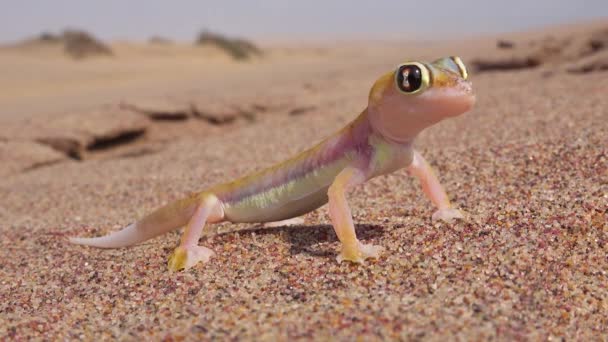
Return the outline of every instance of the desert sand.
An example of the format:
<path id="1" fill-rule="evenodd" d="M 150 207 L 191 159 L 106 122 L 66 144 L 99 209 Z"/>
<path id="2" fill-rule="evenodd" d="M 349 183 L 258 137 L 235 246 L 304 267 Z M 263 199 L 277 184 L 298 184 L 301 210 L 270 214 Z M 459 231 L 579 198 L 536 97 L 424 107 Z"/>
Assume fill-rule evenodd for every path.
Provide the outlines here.
<path id="1" fill-rule="evenodd" d="M 604 68 L 608 43 L 588 52 L 590 36 L 608 28 L 603 22 L 452 42 L 393 42 L 285 43 L 263 45 L 264 55 L 240 63 L 211 47 L 193 47 L 186 43 L 109 42 L 113 55 L 73 60 L 54 45 L 29 43 L 0 47 L 0 339 L 124 339 L 208 340 L 212 338 L 350 340 L 356 337 L 372 340 L 391 339 L 440 340 L 448 337 L 469 340 L 549 339 L 600 340 L 608 337 L 608 72 Z M 349 196 L 360 240 L 386 247 L 381 259 L 361 265 L 335 262 L 338 244 L 325 207 L 304 216 L 304 225 L 266 229 L 254 224 L 220 224 L 201 243 L 217 252 L 211 262 L 180 273 L 168 273 L 165 262 L 179 240 L 179 230 L 131 248 L 103 250 L 68 244 L 67 236 L 98 236 L 118 229 L 156 208 L 189 193 L 270 165 L 308 147 L 353 119 L 366 106 L 368 90 L 376 77 L 406 59 L 431 59 L 450 54 L 459 55 L 471 66 L 471 77 L 478 100 L 473 111 L 424 131 L 415 145 L 437 170 L 454 204 L 469 214 L 467 220 L 448 224 L 431 222 L 432 207 L 413 178 L 404 171 L 374 179 Z M 551 37 L 573 41 L 564 51 L 553 51 Z M 537 67 L 521 68 L 510 60 L 537 57 Z M 474 65 L 499 65 L 487 70 Z"/>

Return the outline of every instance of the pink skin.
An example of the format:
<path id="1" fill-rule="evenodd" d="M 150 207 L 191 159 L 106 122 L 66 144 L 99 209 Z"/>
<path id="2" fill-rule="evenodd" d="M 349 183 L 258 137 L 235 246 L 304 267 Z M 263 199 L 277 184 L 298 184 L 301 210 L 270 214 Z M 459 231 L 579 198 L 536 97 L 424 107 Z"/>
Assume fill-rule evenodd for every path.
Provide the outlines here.
<path id="1" fill-rule="evenodd" d="M 203 197 L 195 210 L 193 215 L 190 219 L 182 236 L 180 244 L 176 249 L 168 261 L 168 265 L 171 270 L 175 270 L 183 268 L 187 269 L 199 262 L 207 263 L 214 254 L 212 250 L 206 247 L 198 245 L 198 241 L 201 235 L 206 223 L 222 222 L 224 215 L 222 205 L 214 195 L 208 194 Z"/>
<path id="2" fill-rule="evenodd" d="M 372 88 L 368 110 L 368 118 L 373 130 L 389 141 L 403 145 L 403 149 L 411 149 L 411 143 L 422 130 L 444 119 L 462 114 L 472 108 L 475 102 L 470 83 L 463 79 L 458 75 L 449 71 L 435 70 L 442 73 L 449 87 L 431 87 L 420 94 L 403 94 L 391 83 L 392 77 L 381 78 L 378 82 L 388 83 Z M 346 260 L 357 263 L 363 263 L 366 258 L 377 258 L 382 250 L 380 246 L 364 245 L 356 237 L 350 209 L 346 200 L 345 193 L 353 187 L 366 180 L 363 171 L 347 167 L 336 179 L 329 190 L 329 210 L 332 223 L 342 245 L 342 250 L 337 259 L 340 262 Z M 448 222 L 456 218 L 464 218 L 462 212 L 452 207 L 448 197 L 431 166 L 417 151 L 413 150 L 412 161 L 408 168 L 411 174 L 418 178 L 421 183 L 424 192 L 438 209 L 433 215 L 432 220 L 442 220 Z M 374 90 L 381 91 L 381 94 L 373 94 Z"/>
<path id="3" fill-rule="evenodd" d="M 412 146 L 413 140 L 424 129 L 444 119 L 462 114 L 474 106 L 475 100 L 470 83 L 456 69 L 452 59 L 445 58 L 428 65 L 431 77 L 430 85 L 418 93 L 403 93 L 396 87 L 394 71 L 383 76 L 372 87 L 368 107 L 357 119 L 343 129 L 311 149 L 275 166 L 226 184 L 222 184 L 165 206 L 120 231 L 98 238 L 72 238 L 71 242 L 105 248 L 117 248 L 141 242 L 170 230 L 186 225 L 181 241 L 169 261 L 169 269 L 174 270 L 187 269 L 199 262 L 207 262 L 214 253 L 197 243 L 206 224 L 227 220 L 233 222 L 266 222 L 292 218 L 312 210 L 329 201 L 329 213 L 335 232 L 343 246 L 337 260 L 363 263 L 366 258 L 378 258 L 382 247 L 363 244 L 357 239 L 346 193 L 370 178 L 407 166 L 410 173 L 419 179 L 424 192 L 438 209 L 432 218 L 447 221 L 464 217 L 460 211 L 452 207 L 448 197 L 428 162 Z"/>
<path id="4" fill-rule="evenodd" d="M 439 73 L 443 83 L 450 86 L 431 86 L 420 94 L 411 95 L 400 92 L 395 85 L 382 88 L 381 102 L 370 99 L 369 110 L 369 116 L 372 127 L 386 139 L 399 143 L 410 142 L 424 129 L 446 118 L 457 116 L 471 109 L 475 103 L 475 97 L 473 93 L 471 83 L 451 71 L 435 69 L 435 74 Z M 432 218 L 438 220 L 450 221 L 455 218 L 463 218 L 463 214 L 458 210 L 452 208 L 449 199 L 431 166 L 418 152 L 414 151 L 412 163 L 408 167 L 409 172 L 420 180 L 424 192 L 438 209 Z"/>
<path id="5" fill-rule="evenodd" d="M 362 139 L 366 141 L 370 135 L 375 133 L 407 150 L 411 149 L 411 143 L 422 130 L 446 118 L 459 115 L 469 110 L 474 104 L 475 100 L 470 83 L 450 71 L 435 70 L 449 86 L 431 86 L 422 93 L 413 95 L 400 92 L 394 84 L 392 77 L 383 77 L 378 82 L 380 87 L 373 87 L 382 94 L 370 94 L 370 99 L 365 120 L 354 126 L 348 139 L 340 135 L 328 145 L 327 153 L 320 154 L 329 160 L 336 159 L 352 146 L 358 145 L 357 141 Z M 351 189 L 365 182 L 374 170 L 365 167 L 369 163 L 367 153 L 360 154 L 358 165 L 351 165 L 340 172 L 335 178 L 327 193 L 329 201 L 329 213 L 335 232 L 342 244 L 342 249 L 337 258 L 338 262 L 348 261 L 362 264 L 366 258 L 379 258 L 382 247 L 363 244 L 357 239 L 351 213 L 346 196 Z M 417 151 L 412 151 L 412 163 L 407 168 L 421 183 L 424 192 L 439 210 L 432 216 L 434 220 L 450 221 L 464 216 L 459 210 L 452 208 L 448 197 L 431 167 Z M 196 245 L 205 222 L 209 222 L 209 208 L 216 204 L 210 202 L 205 206 L 201 206 L 188 225 L 180 246 L 173 255 L 188 254 L 181 262 L 187 268 L 199 261 L 206 262 L 213 254 L 210 250 Z M 244 196 L 236 194 L 242 192 L 260 192 L 253 186 L 259 182 L 254 181 L 250 187 L 243 184 L 227 192 L 224 201 L 231 196 L 239 198 Z M 268 179 L 280 185 L 293 178 L 293 172 L 289 172 L 291 176 L 284 180 L 274 177 Z M 180 258 L 174 257 L 169 262 L 170 268 L 177 269 L 175 265 Z M 315 160 L 316 154 L 306 157 L 305 160 Z M 290 170 L 284 164 L 281 169 Z M 304 172 L 298 164 L 297 169 Z"/>
<path id="6" fill-rule="evenodd" d="M 382 90 L 381 101 L 370 100 L 368 108 L 369 118 L 373 128 L 384 137 L 398 143 L 410 142 L 424 129 L 446 118 L 459 115 L 471 109 L 475 102 L 475 97 L 472 92 L 471 84 L 467 81 L 448 71 L 443 72 L 454 85 L 447 87 L 431 87 L 420 94 L 410 95 L 402 93 L 393 85 L 388 85 Z"/>
<path id="7" fill-rule="evenodd" d="M 347 202 L 346 193 L 354 187 L 363 183 L 366 179 L 366 175 L 358 169 L 353 167 L 346 167 L 335 179 L 328 191 L 329 203 L 329 213 L 335 232 L 342 244 L 342 249 L 337 258 L 337 262 L 348 261 L 359 263 L 363 263 L 366 258 L 378 258 L 383 247 L 370 245 L 363 244 L 357 239 L 350 209 Z"/>
<path id="8" fill-rule="evenodd" d="M 438 209 L 432 216 L 432 220 L 442 220 L 448 222 L 456 218 L 464 218 L 462 213 L 457 209 L 452 208 L 448 197 L 445 191 L 441 185 L 435 173 L 429 163 L 416 150 L 414 152 L 412 164 L 408 168 L 409 172 L 414 176 L 418 178 L 421 183 L 424 192 L 427 196 Z"/>

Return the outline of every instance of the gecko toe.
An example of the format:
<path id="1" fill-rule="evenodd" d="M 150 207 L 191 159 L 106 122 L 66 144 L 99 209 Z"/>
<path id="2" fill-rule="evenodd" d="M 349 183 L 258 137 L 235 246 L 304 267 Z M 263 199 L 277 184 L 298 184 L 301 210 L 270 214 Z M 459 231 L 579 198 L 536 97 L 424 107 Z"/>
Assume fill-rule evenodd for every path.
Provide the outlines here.
<path id="1" fill-rule="evenodd" d="M 446 223 L 450 223 L 455 219 L 464 219 L 466 214 L 462 211 L 458 209 L 452 208 L 447 208 L 449 209 L 445 209 L 437 210 L 432 216 L 432 221 L 436 221 L 440 220 L 446 222 Z"/>
<path id="2" fill-rule="evenodd" d="M 340 254 L 336 258 L 339 264 L 343 261 L 348 261 L 353 263 L 364 264 L 365 260 L 370 258 L 377 259 L 379 258 L 384 248 L 381 246 L 369 244 L 363 244 L 359 242 L 357 248 L 353 249 L 347 248 L 343 248 Z"/>
<path id="3" fill-rule="evenodd" d="M 201 246 L 182 247 L 177 247 L 169 259 L 168 264 L 170 271 L 175 271 L 186 270 L 194 266 L 199 262 L 205 263 L 209 261 L 211 257 L 215 254 L 211 249 Z"/>

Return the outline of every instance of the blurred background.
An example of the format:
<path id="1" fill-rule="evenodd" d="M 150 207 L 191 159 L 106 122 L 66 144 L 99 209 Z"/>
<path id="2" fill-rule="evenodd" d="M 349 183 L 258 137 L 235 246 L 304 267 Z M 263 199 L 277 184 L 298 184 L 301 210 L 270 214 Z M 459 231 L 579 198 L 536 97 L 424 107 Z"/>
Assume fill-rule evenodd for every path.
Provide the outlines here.
<path id="1" fill-rule="evenodd" d="M 516 0 L 234 1 L 82 0 L 0 1 L 0 340 L 10 340 L 387 340 L 607 340 L 608 219 L 608 0 Z M 424 130 L 414 145 L 435 169 L 453 204 L 468 213 L 466 220 L 445 224 L 430 222 L 434 208 L 405 170 L 371 180 L 348 196 L 360 240 L 386 248 L 380 260 L 357 266 L 334 262 L 339 247 L 325 207 L 304 216 L 304 225 L 260 231 L 260 224 L 224 224 L 207 230 L 211 234 L 243 229 L 239 234 L 220 234 L 201 242 L 217 253 L 210 262 L 179 273 L 166 272 L 167 258 L 180 238 L 177 231 L 128 249 L 101 250 L 68 244 L 67 236 L 100 236 L 115 231 L 168 202 L 285 160 L 345 126 L 365 109 L 372 82 L 406 60 L 432 61 L 448 55 L 460 55 L 467 66 L 477 100 L 473 110 Z"/>
<path id="2" fill-rule="evenodd" d="M 462 1 L 323 1 L 287 2 L 276 0 L 256 1 L 131 1 L 84 2 L 71 0 L 48 2 L 4 1 L 0 16 L 0 140 L 42 144 L 69 158 L 80 160 L 156 150 L 170 140 L 211 134 L 266 120 L 332 111 L 344 113 L 344 121 L 364 108 L 369 87 L 376 77 L 407 59 L 431 60 L 446 55 L 461 55 L 473 74 L 496 71 L 534 69 L 544 74 L 564 69 L 574 73 L 605 68 L 608 62 L 604 48 L 607 34 L 603 31 L 608 13 L 606 0 L 568 1 L 564 0 Z"/>
<path id="3" fill-rule="evenodd" d="M 548 0 L 528 1 L 524 0 L 496 1 L 473 0 L 457 1 L 325 1 L 288 2 L 277 0 L 251 1 L 207 1 L 185 0 L 176 4 L 160 0 L 123 2 L 116 0 L 87 3 L 75 0 L 59 0 L 50 2 L 3 1 L 3 10 L 0 14 L 0 40 L 5 42 L 16 41 L 43 31 L 57 31 L 69 27 L 85 29 L 105 40 L 145 40 L 154 35 L 161 35 L 173 40 L 191 41 L 201 29 L 207 28 L 230 35 L 245 35 L 251 39 L 266 40 L 316 39 L 325 40 L 341 38 L 352 39 L 404 39 L 408 40 L 435 39 L 508 32 L 598 18 L 608 15 L 608 4 L 602 0 L 569 1 L 565 0 Z"/>

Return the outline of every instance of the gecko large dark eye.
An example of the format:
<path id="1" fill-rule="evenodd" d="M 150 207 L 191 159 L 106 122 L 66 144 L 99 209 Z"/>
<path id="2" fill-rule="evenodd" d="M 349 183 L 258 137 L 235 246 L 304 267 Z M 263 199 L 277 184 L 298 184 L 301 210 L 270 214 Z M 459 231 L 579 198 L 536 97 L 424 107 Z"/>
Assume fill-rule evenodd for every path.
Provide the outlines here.
<path id="1" fill-rule="evenodd" d="M 414 94 L 424 90 L 428 86 L 429 80 L 429 73 L 427 68 L 423 65 L 419 63 L 408 63 L 400 66 L 397 70 L 395 80 L 396 78 L 396 85 L 401 92 L 408 94 Z"/>
<path id="2" fill-rule="evenodd" d="M 404 92 L 410 93 L 415 91 L 419 89 L 422 83 L 422 75 L 421 71 L 419 67 L 414 65 L 405 65 L 400 67 L 397 77 L 397 81 L 400 89 Z"/>

